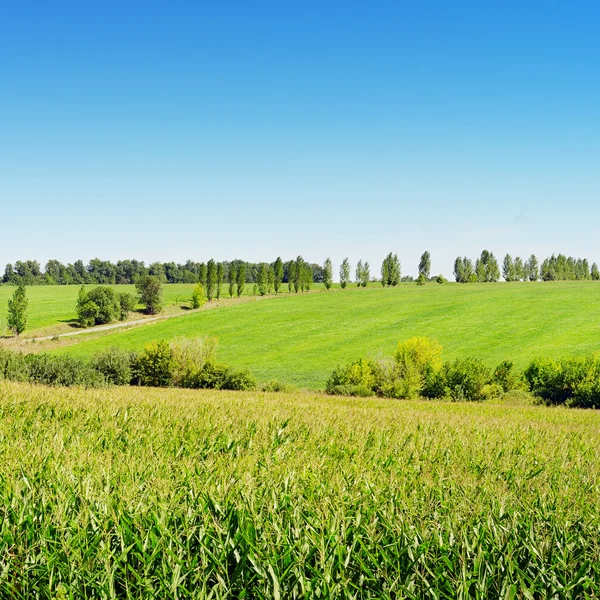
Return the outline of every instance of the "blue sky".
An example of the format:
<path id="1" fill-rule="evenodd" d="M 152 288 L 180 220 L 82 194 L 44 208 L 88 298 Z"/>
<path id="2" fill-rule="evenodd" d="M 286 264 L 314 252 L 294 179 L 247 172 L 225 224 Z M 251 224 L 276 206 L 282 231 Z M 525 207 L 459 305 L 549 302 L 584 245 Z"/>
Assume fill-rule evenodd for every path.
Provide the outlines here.
<path id="1" fill-rule="evenodd" d="M 243 257 L 255 261 L 301 255 L 313 262 L 367 259 L 377 271 L 385 253 L 398 252 L 405 272 L 414 274 L 422 250 L 431 251 L 433 271 L 450 275 L 455 255 L 477 255 L 483 249 L 523 256 L 563 252 L 600 261 L 600 40 L 600 2 L 349 2 L 73 2 L 0 2 L 0 264 L 21 259 L 136 258 L 148 261 Z"/>

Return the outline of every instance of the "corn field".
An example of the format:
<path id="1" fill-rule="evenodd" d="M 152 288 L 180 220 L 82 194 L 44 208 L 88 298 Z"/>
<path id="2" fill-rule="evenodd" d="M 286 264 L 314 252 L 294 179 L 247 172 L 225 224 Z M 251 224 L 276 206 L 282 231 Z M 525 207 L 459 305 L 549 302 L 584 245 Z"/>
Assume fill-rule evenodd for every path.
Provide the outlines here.
<path id="1" fill-rule="evenodd" d="M 0 598 L 177 598 L 503 598 L 600 598 L 600 413 L 522 405 L 343 399 L 315 395 L 118 388 L 103 390 L 56 389 L 0 382 Z"/>

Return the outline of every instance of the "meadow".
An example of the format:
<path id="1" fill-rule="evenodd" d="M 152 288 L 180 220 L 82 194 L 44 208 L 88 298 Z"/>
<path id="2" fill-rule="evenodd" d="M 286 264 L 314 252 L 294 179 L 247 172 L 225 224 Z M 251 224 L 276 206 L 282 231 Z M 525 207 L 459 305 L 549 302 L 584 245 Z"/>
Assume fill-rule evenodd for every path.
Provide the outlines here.
<path id="1" fill-rule="evenodd" d="M 1 489 L 0 550 L 0 598 L 13 598 L 591 598 L 600 596 L 600 413 L 518 405 L 340 399 L 311 394 L 282 394 L 144 389 L 139 388 L 100 390 L 54 389 L 2 382 L 0 388 Z"/>
<path id="2" fill-rule="evenodd" d="M 443 346 L 445 359 L 478 357 L 492 367 L 504 360 L 512 360 L 517 368 L 523 368 L 537 356 L 557 357 L 588 354 L 600 349 L 600 283 L 593 281 L 572 282 L 535 282 L 461 285 L 455 284 L 417 286 L 405 283 L 391 289 L 374 285 L 365 289 L 317 290 L 308 294 L 285 294 L 280 297 L 193 313 L 182 317 L 122 332 L 114 332 L 91 339 L 72 341 L 54 350 L 84 357 L 111 346 L 139 350 L 150 341 L 207 335 L 216 336 L 219 341 L 219 358 L 237 368 L 249 368 L 260 381 L 273 379 L 311 389 L 321 389 L 334 367 L 363 355 L 390 356 L 398 341 L 417 336 L 426 336 L 438 340 Z M 52 344 L 38 344 L 38 349 L 55 348 Z"/>

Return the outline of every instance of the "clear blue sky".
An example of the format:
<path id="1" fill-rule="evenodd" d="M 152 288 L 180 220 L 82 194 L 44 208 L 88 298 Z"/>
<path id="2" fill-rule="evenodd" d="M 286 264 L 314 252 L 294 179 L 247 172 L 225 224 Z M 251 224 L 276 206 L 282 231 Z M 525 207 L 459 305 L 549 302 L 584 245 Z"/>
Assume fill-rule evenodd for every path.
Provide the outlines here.
<path id="1" fill-rule="evenodd" d="M 336 267 L 344 256 L 369 260 L 376 271 L 388 251 L 399 253 L 405 274 L 414 273 L 422 250 L 431 251 L 433 271 L 450 275 L 456 254 L 476 255 L 485 247 L 498 254 L 545 255 L 559 251 L 600 261 L 600 2 L 591 2 L 321 2 L 6 2 L 0 3 L 0 261 L 93 258 L 185 261 L 241 257 L 255 261 L 300 255 L 319 263 L 330 255 Z"/>

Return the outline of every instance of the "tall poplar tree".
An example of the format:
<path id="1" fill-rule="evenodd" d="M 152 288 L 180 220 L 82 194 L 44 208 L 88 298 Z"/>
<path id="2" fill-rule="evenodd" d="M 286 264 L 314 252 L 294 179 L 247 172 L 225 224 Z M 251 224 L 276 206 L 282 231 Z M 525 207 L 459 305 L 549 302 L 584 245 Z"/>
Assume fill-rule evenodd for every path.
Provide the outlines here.
<path id="1" fill-rule="evenodd" d="M 345 289 L 350 281 L 351 273 L 351 269 L 350 264 L 348 258 L 344 258 L 341 264 L 340 269 L 340 288 Z"/>
<path id="2" fill-rule="evenodd" d="M 355 274 L 355 279 L 357 287 L 360 287 L 362 282 L 363 274 L 363 265 L 362 260 L 359 260 L 356 267 Z"/>
<path id="3" fill-rule="evenodd" d="M 328 291 L 331 287 L 333 282 L 333 267 L 331 259 L 327 258 L 324 263 L 323 270 L 323 280 L 324 286 Z"/>
<path id="4" fill-rule="evenodd" d="M 237 278 L 237 296 L 240 297 L 244 291 L 245 287 L 246 277 L 246 266 L 244 262 L 241 262 L 238 267 Z"/>
<path id="5" fill-rule="evenodd" d="M 28 300 L 26 296 L 26 287 L 21 283 L 14 292 L 11 300 L 8 301 L 8 314 L 7 323 L 9 328 L 14 332 L 17 337 L 26 329 L 27 321 L 27 316 Z"/>
<path id="6" fill-rule="evenodd" d="M 418 268 L 419 275 L 422 275 L 424 279 L 428 280 L 430 276 L 431 264 L 430 252 L 426 251 L 422 254 Z"/>
<path id="7" fill-rule="evenodd" d="M 234 294 L 235 290 L 235 285 L 237 278 L 237 269 L 235 263 L 231 262 L 229 265 L 229 270 L 228 274 L 229 286 L 228 290 L 229 292 L 229 297 L 232 298 Z"/>
<path id="8" fill-rule="evenodd" d="M 294 261 L 290 260 L 288 264 L 287 270 L 288 274 L 288 292 L 291 293 L 294 288 L 295 283 L 296 279 L 296 265 Z"/>
<path id="9" fill-rule="evenodd" d="M 219 262 L 216 269 L 216 296 L 217 300 L 220 299 L 221 293 L 221 287 L 223 283 L 224 275 L 224 270 L 223 263 Z"/>
<path id="10" fill-rule="evenodd" d="M 215 262 L 212 258 L 207 264 L 206 289 L 206 294 L 208 301 L 211 301 L 214 296 L 217 277 L 217 271 Z"/>
<path id="11" fill-rule="evenodd" d="M 278 257 L 275 262 L 273 266 L 273 277 L 274 275 L 273 283 L 275 294 L 278 294 L 283 278 L 284 271 L 282 257 Z"/>

